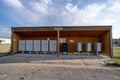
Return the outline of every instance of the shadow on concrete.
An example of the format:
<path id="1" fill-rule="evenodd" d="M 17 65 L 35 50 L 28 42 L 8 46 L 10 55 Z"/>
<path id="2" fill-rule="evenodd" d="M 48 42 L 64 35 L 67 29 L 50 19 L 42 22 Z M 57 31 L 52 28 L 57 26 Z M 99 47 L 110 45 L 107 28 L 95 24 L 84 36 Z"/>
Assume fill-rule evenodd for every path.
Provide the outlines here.
<path id="1" fill-rule="evenodd" d="M 54 60 L 55 63 L 55 61 L 66 60 L 70 60 L 85 59 L 101 59 L 106 57 L 104 56 L 100 56 L 102 55 L 97 56 L 89 55 L 91 56 L 81 55 L 59 55 L 59 57 L 55 54 L 14 54 L 16 55 L 12 55 L 1 57 L 0 58 L 0 64 L 11 63 L 33 63 L 31 62 L 38 63 L 43 63 L 49 60 L 50 62 L 50 60 Z"/>

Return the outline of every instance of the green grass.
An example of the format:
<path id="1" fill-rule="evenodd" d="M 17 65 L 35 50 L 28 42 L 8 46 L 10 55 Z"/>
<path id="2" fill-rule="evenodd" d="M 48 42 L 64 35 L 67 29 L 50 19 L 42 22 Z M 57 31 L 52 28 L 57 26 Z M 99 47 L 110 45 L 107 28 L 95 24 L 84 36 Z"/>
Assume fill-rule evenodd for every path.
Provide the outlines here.
<path id="1" fill-rule="evenodd" d="M 109 66 L 115 66 L 120 67 L 120 58 L 114 58 L 114 59 L 106 62 L 106 65 Z"/>
<path id="2" fill-rule="evenodd" d="M 120 50 L 118 49 L 113 49 L 113 56 L 114 56 L 113 60 L 109 61 L 106 62 L 107 65 L 112 66 L 119 66 L 120 68 Z"/>
<path id="3" fill-rule="evenodd" d="M 114 49 L 113 52 L 113 56 L 115 57 L 114 61 L 115 63 L 114 64 L 118 66 L 120 66 L 120 50 L 118 50 Z"/>
<path id="4" fill-rule="evenodd" d="M 2 52 L 1 54 L 0 52 L 0 57 L 6 56 L 10 55 L 10 52 Z"/>
<path id="5" fill-rule="evenodd" d="M 120 58 L 115 58 L 115 63 L 120 66 Z"/>

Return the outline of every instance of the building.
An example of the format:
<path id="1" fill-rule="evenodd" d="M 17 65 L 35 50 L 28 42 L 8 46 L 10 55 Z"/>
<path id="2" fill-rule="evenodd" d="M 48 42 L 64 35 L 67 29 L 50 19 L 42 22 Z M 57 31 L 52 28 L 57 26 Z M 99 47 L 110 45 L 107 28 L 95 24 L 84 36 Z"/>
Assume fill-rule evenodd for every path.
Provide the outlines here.
<path id="1" fill-rule="evenodd" d="M 91 48 L 90 53 L 95 53 L 93 49 L 93 44 L 97 42 L 102 43 L 102 45 L 100 53 L 101 54 L 107 55 L 111 57 L 113 56 L 112 53 L 112 26 L 46 26 L 42 27 L 12 27 L 12 31 L 11 40 L 12 38 L 11 50 L 14 54 L 15 53 L 19 51 L 19 41 L 21 40 L 52 40 L 56 40 L 56 54 L 61 54 L 61 51 L 62 43 L 67 43 L 68 47 L 68 53 L 77 54 L 78 52 L 77 47 L 77 43 L 82 43 L 82 48 L 81 53 L 85 53 L 86 52 L 85 45 L 86 43 L 90 43 L 92 44 Z M 22 45 L 22 49 L 24 46 L 25 48 L 24 51 L 30 51 L 25 49 L 31 49 L 30 48 L 32 49 L 34 48 L 38 48 L 36 47 L 32 47 L 28 46 L 29 45 L 23 46 Z M 34 52 L 34 50 L 31 50 L 31 52 Z M 45 43 L 45 41 L 44 41 L 41 43 L 43 44 L 43 42 Z M 45 46 L 46 45 L 42 45 L 43 46 Z M 53 46 L 55 47 L 54 44 Z M 27 43 L 27 41 L 26 42 L 27 45 Z M 46 49 L 47 51 L 47 48 Z"/>
<path id="2" fill-rule="evenodd" d="M 113 46 L 120 46 L 120 38 L 118 39 L 112 39 L 112 42 Z"/>
<path id="3" fill-rule="evenodd" d="M 7 38 L 0 38 L 0 44 L 11 44 L 11 39 Z"/>

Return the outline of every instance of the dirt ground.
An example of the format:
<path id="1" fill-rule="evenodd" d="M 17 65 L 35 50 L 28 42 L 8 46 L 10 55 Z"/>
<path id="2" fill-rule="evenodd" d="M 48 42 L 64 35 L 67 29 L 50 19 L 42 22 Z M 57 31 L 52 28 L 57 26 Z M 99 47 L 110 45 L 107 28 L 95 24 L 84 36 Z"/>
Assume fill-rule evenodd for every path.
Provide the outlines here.
<path id="1" fill-rule="evenodd" d="M 0 58 L 0 80 L 120 80 L 120 68 L 118 67 L 114 67 L 106 66 L 104 62 L 105 61 L 109 59 L 110 58 L 90 58 L 72 57 L 61 56 L 58 58 L 57 59 L 56 55 L 38 55 L 20 54 L 16 54 L 16 55 L 1 57 Z"/>

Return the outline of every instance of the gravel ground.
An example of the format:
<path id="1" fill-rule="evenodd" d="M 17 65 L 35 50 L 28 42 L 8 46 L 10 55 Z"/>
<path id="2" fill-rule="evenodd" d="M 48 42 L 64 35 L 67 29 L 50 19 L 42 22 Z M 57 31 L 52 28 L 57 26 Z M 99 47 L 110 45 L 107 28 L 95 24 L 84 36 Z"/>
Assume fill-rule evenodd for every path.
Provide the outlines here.
<path id="1" fill-rule="evenodd" d="M 1 57 L 0 58 L 0 80 L 120 80 L 120 68 L 118 67 L 109 67 L 104 64 L 104 61 L 108 60 L 109 58 L 90 58 L 72 57 L 67 57 L 63 56 L 58 58 L 56 56 L 52 55 L 26 55 L 16 54 L 16 55 Z"/>

